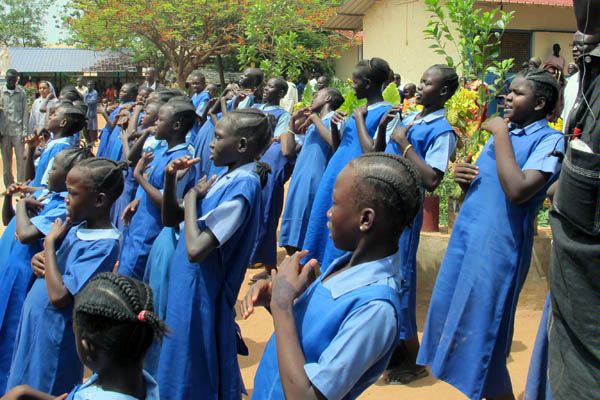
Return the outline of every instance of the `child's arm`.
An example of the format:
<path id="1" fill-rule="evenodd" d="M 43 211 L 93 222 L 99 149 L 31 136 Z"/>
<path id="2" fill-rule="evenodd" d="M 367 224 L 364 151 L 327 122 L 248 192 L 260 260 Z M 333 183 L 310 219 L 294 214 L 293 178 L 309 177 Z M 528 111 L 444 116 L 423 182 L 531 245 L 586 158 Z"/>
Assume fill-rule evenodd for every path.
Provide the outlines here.
<path id="1" fill-rule="evenodd" d="M 310 276 L 316 264 L 316 260 L 311 260 L 300 269 L 300 259 L 308 254 L 306 250 L 287 257 L 279 268 L 279 272 L 273 269 L 271 309 L 273 317 L 275 331 L 277 359 L 284 393 L 286 398 L 295 399 L 326 399 L 311 382 L 304 368 L 306 360 L 298 337 L 296 323 L 293 312 L 293 304 L 295 300 L 308 286 Z"/>
<path id="2" fill-rule="evenodd" d="M 209 253 L 220 245 L 217 239 L 210 229 L 201 230 L 198 226 L 197 205 L 198 199 L 203 199 L 216 179 L 215 175 L 209 180 L 205 177 L 201 178 L 197 185 L 186 193 L 184 204 L 185 209 L 184 213 L 185 225 L 184 223 L 186 249 L 189 260 L 197 263 L 203 261 Z"/>
<path id="3" fill-rule="evenodd" d="M 15 387 L 5 394 L 0 400 L 64 400 L 68 395 L 67 393 L 57 397 L 53 395 L 41 392 L 26 385 L 20 385 Z"/>
<path id="4" fill-rule="evenodd" d="M 209 113 L 214 106 L 219 102 L 219 98 L 213 98 L 209 99 L 203 110 L 201 115 L 200 116 L 200 125 L 207 121 L 207 120 Z"/>
<path id="5" fill-rule="evenodd" d="M 184 220 L 184 209 L 180 203 L 177 193 L 177 177 L 180 171 L 184 172 L 200 161 L 200 158 L 192 158 L 188 156 L 185 156 L 171 161 L 165 170 L 165 174 L 163 190 L 163 200 L 161 210 L 161 216 L 163 225 L 169 227 L 174 227 Z"/>
<path id="6" fill-rule="evenodd" d="M 109 113 L 108 114 L 106 107 L 102 106 L 101 106 L 97 109 L 99 109 L 101 115 L 105 120 L 108 127 L 109 131 L 112 131 L 116 125 L 116 118 L 115 121 L 111 120 Z"/>
<path id="7" fill-rule="evenodd" d="M 425 189 L 432 193 L 441 182 L 443 178 L 444 172 L 434 168 L 425 163 L 425 161 L 419 157 L 412 147 L 406 136 L 412 125 L 402 126 L 395 129 L 391 139 L 395 141 L 398 145 L 403 154 L 404 157 L 414 163 L 422 178 Z"/>
<path id="8" fill-rule="evenodd" d="M 513 203 L 521 204 L 527 201 L 543 188 L 547 181 L 548 177 L 544 172 L 537 170 L 521 170 L 520 166 L 516 162 L 512 145 L 509 135 L 509 129 L 507 124 L 501 117 L 494 117 L 484 122 L 482 128 L 491 132 L 494 137 L 494 145 L 496 157 L 496 165 L 499 179 L 503 190 L 508 199 Z"/>
<path id="9" fill-rule="evenodd" d="M 136 165 L 134 172 L 134 178 L 144 190 L 152 202 L 154 202 L 157 206 L 162 207 L 162 194 L 159 189 L 150 184 L 144 175 L 144 172 L 147 166 L 153 159 L 153 153 L 144 153 Z"/>
<path id="10" fill-rule="evenodd" d="M 41 136 L 36 133 L 28 136 L 24 138 L 25 143 L 24 158 L 24 177 L 25 181 L 32 180 L 35 175 L 35 167 L 34 163 L 35 157 L 35 153 L 37 148 L 41 142 Z"/>
<path id="11" fill-rule="evenodd" d="M 288 127 L 288 131 L 279 135 L 281 147 L 281 151 L 284 156 L 290 160 L 293 160 L 296 156 L 298 152 L 298 146 L 295 140 L 295 132 L 297 131 L 296 126 L 301 118 L 307 118 L 308 109 L 304 108 L 299 110 L 295 112 L 289 122 Z"/>
<path id="12" fill-rule="evenodd" d="M 142 156 L 144 144 L 150 134 L 156 132 L 156 127 L 154 126 L 142 130 L 141 135 L 134 143 L 130 148 L 127 156 L 127 160 L 131 163 L 132 166 L 136 166 Z"/>
<path id="13" fill-rule="evenodd" d="M 392 107 L 384 116 L 380 122 L 378 126 L 378 130 L 376 134 L 375 139 L 373 142 L 373 150 L 371 151 L 380 152 L 385 151 L 387 143 L 386 142 L 388 129 L 394 128 L 395 122 L 391 127 L 390 124 L 396 118 L 400 119 L 400 116 L 402 111 L 402 107 L 400 106 L 398 107 Z"/>
<path id="14" fill-rule="evenodd" d="M 16 236 L 21 243 L 30 244 L 43 237 L 43 233 L 38 230 L 36 226 L 31 223 L 28 211 L 34 211 L 37 215 L 43 208 L 43 204 L 31 196 L 20 200 L 17 204 L 16 217 Z"/>
<path id="15" fill-rule="evenodd" d="M 332 133 L 331 129 L 324 125 L 321 119 L 318 115 L 314 114 L 309 116 L 309 118 L 315 126 L 316 129 L 322 139 L 331 147 L 333 147 L 332 137 Z M 336 127 L 337 129 L 337 124 Z M 339 137 L 339 132 L 338 135 Z"/>
<path id="16" fill-rule="evenodd" d="M 12 183 L 7 189 L 4 193 L 4 200 L 2 210 L 2 221 L 5 226 L 9 224 L 11 219 L 15 216 L 15 211 L 12 203 L 14 194 L 19 192 L 23 193 L 28 186 L 17 183 Z"/>
<path id="17" fill-rule="evenodd" d="M 127 135 L 128 137 L 136 133 L 139 123 L 139 116 L 143 110 L 143 105 L 137 104 L 136 104 L 133 110 L 133 114 L 130 118 L 130 122 L 128 125 L 127 131 Z"/>
<path id="18" fill-rule="evenodd" d="M 339 130 L 339 124 L 343 123 L 345 118 L 345 114 L 341 112 L 336 111 L 332 117 L 330 122 L 331 134 L 331 146 L 334 153 L 339 146 L 341 142 L 341 134 Z"/>
<path id="19" fill-rule="evenodd" d="M 267 279 L 261 279 L 257 281 L 251 286 L 240 304 L 240 309 L 242 317 L 246 320 L 254 311 L 254 307 L 262 306 L 270 310 L 270 305 L 272 290 L 272 281 L 270 277 Z"/>
<path id="20" fill-rule="evenodd" d="M 73 297 L 64 284 L 63 278 L 59 268 L 56 256 L 56 243 L 63 238 L 69 228 L 71 218 L 67 217 L 64 223 L 58 218 L 52 225 L 49 232 L 46 236 L 44 242 L 44 251 L 45 281 L 48 292 L 49 300 L 53 306 L 60 309 L 69 306 L 73 301 Z"/>

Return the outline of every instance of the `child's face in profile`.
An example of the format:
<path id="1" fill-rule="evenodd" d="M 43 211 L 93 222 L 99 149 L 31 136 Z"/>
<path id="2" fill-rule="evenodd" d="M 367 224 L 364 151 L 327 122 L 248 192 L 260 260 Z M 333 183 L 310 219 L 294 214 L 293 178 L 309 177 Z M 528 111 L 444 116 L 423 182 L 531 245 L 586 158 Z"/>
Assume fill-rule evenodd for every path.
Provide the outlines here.
<path id="1" fill-rule="evenodd" d="M 317 92 L 311 103 L 310 110 L 312 112 L 318 112 L 327 104 L 329 96 L 328 97 L 327 91 L 326 89 L 322 89 Z"/>
<path id="2" fill-rule="evenodd" d="M 424 106 L 425 107 L 436 104 L 440 101 L 440 92 L 442 88 L 442 80 L 441 71 L 435 68 L 431 68 L 424 72 L 422 76 L 415 95 L 416 103 Z"/>
<path id="3" fill-rule="evenodd" d="M 239 159 L 240 151 L 244 150 L 241 146 L 241 138 L 237 136 L 234 132 L 230 122 L 226 119 L 221 119 L 215 127 L 214 138 L 210 145 L 210 157 L 216 166 L 226 166 L 234 164 Z"/>
<path id="4" fill-rule="evenodd" d="M 96 206 L 99 194 L 90 189 L 91 183 L 85 175 L 84 171 L 76 166 L 69 171 L 66 180 L 66 186 L 68 194 L 65 200 L 67 212 L 67 216 L 71 218 L 72 223 L 79 223 L 84 221 L 91 215 L 96 215 Z"/>
<path id="5" fill-rule="evenodd" d="M 355 250 L 361 237 L 360 232 L 361 213 L 357 201 L 357 176 L 352 166 L 346 166 L 338 176 L 333 191 L 333 200 L 331 208 L 327 212 L 328 221 L 327 226 L 330 231 L 330 235 L 336 247 L 342 250 L 351 251 Z"/>
<path id="6" fill-rule="evenodd" d="M 158 112 L 158 117 L 156 121 L 157 128 L 155 136 L 156 136 L 156 139 L 162 140 L 167 138 L 172 135 L 173 131 L 174 124 L 173 117 L 173 112 L 172 108 L 168 105 L 163 105 Z"/>
<path id="7" fill-rule="evenodd" d="M 66 190 L 66 178 L 67 174 L 66 165 L 66 161 L 65 157 L 63 153 L 59 153 L 54 159 L 52 163 L 52 167 L 48 175 L 48 187 L 50 191 L 56 192 L 60 192 Z"/>
<path id="8" fill-rule="evenodd" d="M 60 108 L 52 107 L 49 111 L 48 116 L 46 120 L 45 127 L 48 131 L 52 132 L 56 132 L 60 129 L 64 119 L 61 111 L 60 113 Z"/>
<path id="9" fill-rule="evenodd" d="M 505 102 L 504 117 L 509 119 L 512 122 L 519 125 L 531 119 L 531 115 L 543 107 L 544 106 L 539 105 L 531 84 L 524 77 L 517 77 L 512 82 L 509 89 L 509 93 L 506 97 Z"/>
<path id="10" fill-rule="evenodd" d="M 142 118 L 141 122 L 143 127 L 148 127 L 153 126 L 156 122 L 158 118 L 158 113 L 159 107 L 155 105 L 149 105 L 151 106 L 147 107 Z"/>
<path id="11" fill-rule="evenodd" d="M 365 78 L 366 74 L 365 68 L 359 67 L 355 69 L 352 75 L 352 86 L 358 99 L 366 98 L 367 94 L 368 86 L 368 80 Z"/>

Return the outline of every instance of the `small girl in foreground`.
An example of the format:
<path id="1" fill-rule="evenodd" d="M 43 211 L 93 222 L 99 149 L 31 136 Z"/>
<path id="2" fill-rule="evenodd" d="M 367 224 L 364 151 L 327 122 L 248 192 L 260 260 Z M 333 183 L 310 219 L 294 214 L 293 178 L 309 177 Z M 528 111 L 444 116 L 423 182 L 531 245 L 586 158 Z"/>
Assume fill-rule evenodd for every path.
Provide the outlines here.
<path id="1" fill-rule="evenodd" d="M 347 253 L 322 270 L 326 272 L 310 284 L 317 263 L 314 258 L 301 267 L 300 260 L 308 251 L 300 252 L 286 259 L 277 271 L 273 270 L 271 280 L 261 280 L 251 287 L 241 306 L 243 318 L 248 318 L 256 305 L 269 305 L 274 320 L 275 334 L 267 344 L 254 381 L 253 399 L 356 399 L 365 389 L 376 381 L 384 370 L 398 341 L 402 321 L 401 300 L 403 294 L 401 286 L 400 255 L 398 243 L 401 232 L 420 210 L 423 196 L 419 174 L 410 162 L 396 155 L 381 153 L 368 153 L 350 162 L 338 176 L 333 193 L 333 205 L 327 214 L 329 221 L 328 225 L 334 245 Z"/>
<path id="2" fill-rule="evenodd" d="M 67 400 L 103 399 L 108 400 L 140 399 L 159 400 L 158 386 L 152 377 L 142 369 L 144 355 L 154 339 L 161 339 L 166 331 L 166 327 L 153 312 L 152 293 L 149 287 L 134 279 L 106 272 L 93 278 L 75 298 L 73 314 L 73 327 L 78 355 L 87 368 L 95 372 L 86 382 L 78 386 L 68 395 Z M 42 400 L 54 400 L 54 396 L 37 391 L 27 386 L 17 386 L 3 400 L 23 399 Z"/>
<path id="3" fill-rule="evenodd" d="M 93 276 L 100 272 L 112 271 L 118 258 L 120 234 L 111 224 L 110 211 L 112 204 L 121 193 L 123 188 L 122 168 L 116 163 L 105 158 L 93 158 L 82 161 L 67 174 L 67 219 L 63 222 L 57 218 L 44 239 L 44 251 L 35 255 L 32 260 L 32 267 L 40 275 L 34 283 L 25 300 L 19 326 L 7 388 L 8 390 L 18 385 L 26 384 L 38 390 L 56 395 L 66 393 L 83 380 L 83 366 L 77 356 L 72 328 L 73 298 Z M 70 229 L 71 222 L 77 224 Z"/>

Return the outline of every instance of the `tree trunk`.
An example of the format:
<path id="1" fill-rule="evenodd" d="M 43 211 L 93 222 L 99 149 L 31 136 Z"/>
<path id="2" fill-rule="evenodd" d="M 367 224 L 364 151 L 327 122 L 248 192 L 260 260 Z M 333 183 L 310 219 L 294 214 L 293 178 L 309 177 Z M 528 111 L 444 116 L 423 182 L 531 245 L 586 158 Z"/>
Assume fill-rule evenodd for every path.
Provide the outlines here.
<path id="1" fill-rule="evenodd" d="M 217 65 L 221 87 L 221 90 L 224 90 L 226 86 L 225 81 L 223 64 L 221 55 L 217 55 L 216 57 Z"/>

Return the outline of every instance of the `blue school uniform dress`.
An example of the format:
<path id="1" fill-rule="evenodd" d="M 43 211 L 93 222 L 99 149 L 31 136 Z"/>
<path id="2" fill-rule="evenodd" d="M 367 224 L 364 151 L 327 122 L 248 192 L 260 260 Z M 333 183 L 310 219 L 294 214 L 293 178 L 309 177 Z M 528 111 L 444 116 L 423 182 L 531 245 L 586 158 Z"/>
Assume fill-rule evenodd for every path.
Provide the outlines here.
<path id="1" fill-rule="evenodd" d="M 407 138 L 412 145 L 412 150 L 429 166 L 441 172 L 445 172 L 450 158 L 455 149 L 456 141 L 454 132 L 451 126 L 445 118 L 445 109 L 440 109 L 420 119 L 416 119 L 420 112 L 415 112 L 408 115 L 398 124 L 402 126 L 413 125 L 407 133 Z M 403 231 L 399 243 L 402 255 L 402 273 L 409 293 L 404 298 L 407 302 L 404 309 L 408 314 L 403 319 L 402 331 L 400 337 L 407 340 L 417 334 L 416 317 L 416 264 L 417 252 L 423 220 L 423 210 L 421 209 L 409 227 Z M 402 151 L 395 141 L 390 140 L 385 151 L 394 154 L 402 155 Z"/>
<path id="2" fill-rule="evenodd" d="M 29 184 L 29 186 L 36 187 L 47 186 L 48 176 L 53 164 L 54 157 L 63 150 L 73 147 L 73 141 L 72 136 L 50 140 L 41 154 L 35 171 L 35 175 L 33 179 Z"/>
<path id="3" fill-rule="evenodd" d="M 260 202 L 261 190 L 259 178 L 255 171 L 256 163 L 248 163 L 221 177 L 212 187 L 206 197 L 199 202 L 198 215 L 202 215 L 198 222 L 202 229 L 210 229 L 219 244 L 201 263 L 193 263 L 188 260 L 183 229 L 172 260 L 166 323 L 173 333 L 165 338 L 160 355 L 158 376 L 161 398 L 174 400 L 201 399 L 241 399 L 243 385 L 237 359 L 238 350 L 243 353 L 244 347 L 235 319 L 235 307 L 237 298 L 258 232 L 261 215 Z"/>
<path id="4" fill-rule="evenodd" d="M 310 252 L 306 259 L 315 258 L 323 265 L 328 265 L 336 258 L 341 256 L 343 252 L 335 247 L 329 236 L 329 231 L 327 227 L 327 218 L 326 214 L 332 204 L 332 193 L 338 175 L 349 162 L 363 153 L 358 136 L 358 133 L 354 116 L 350 116 L 343 130 L 340 145 L 331 158 L 324 173 L 315 196 L 303 247 Z M 391 104 L 387 102 L 379 102 L 369 106 L 365 121 L 367 129 L 371 137 L 375 135 L 379 123 L 384 114 L 391 108 Z"/>
<path id="5" fill-rule="evenodd" d="M 402 290 L 399 284 L 401 280 L 400 265 L 400 252 L 382 259 L 356 265 L 323 282 L 326 277 L 336 270 L 345 266 L 350 259 L 351 253 L 336 259 L 323 275 L 316 280 L 294 303 L 293 310 L 299 340 L 306 362 L 304 369 L 311 383 L 328 399 L 354 399 L 378 379 L 385 369 L 397 342 L 400 328 Z M 256 374 L 252 399 L 256 400 L 284 398 L 277 358 L 276 339 L 274 333 L 265 349 Z"/>
<path id="6" fill-rule="evenodd" d="M 304 239 L 314 199 L 320 182 L 332 154 L 331 146 L 325 142 L 313 123 L 306 132 L 301 151 L 296 160 L 287 195 L 280 230 L 279 245 L 299 248 L 303 248 Z M 326 127 L 330 127 L 330 122 L 334 112 L 332 111 L 323 117 L 321 121 Z"/>
<path id="7" fill-rule="evenodd" d="M 262 156 L 261 161 L 267 163 L 272 170 L 268 175 L 266 184 L 262 190 L 262 205 L 263 215 L 260 225 L 261 229 L 252 258 L 252 263 L 261 263 L 270 266 L 276 266 L 277 236 L 277 228 L 283 207 L 284 191 L 284 185 L 290 177 L 293 169 L 293 164 L 281 153 L 281 145 L 279 141 L 273 141 Z M 287 131 L 290 119 L 290 114 L 280 106 L 260 104 L 253 107 L 273 116 L 276 121 L 273 131 L 275 139 Z"/>
<path id="8" fill-rule="evenodd" d="M 77 355 L 72 323 L 73 305 L 58 309 L 53 306 L 48 297 L 48 290 L 44 278 L 37 278 L 26 297 L 18 329 L 14 353 L 7 386 L 7 391 L 20 384 L 26 384 L 38 390 L 57 396 L 71 391 L 83 379 L 83 366 Z M 75 296 L 93 276 L 99 273 L 112 271 L 118 257 L 120 234 L 116 228 L 106 229 L 87 229 L 84 223 L 70 229 L 56 253 L 57 262 L 62 275 L 65 286 L 71 295 Z"/>
<path id="9" fill-rule="evenodd" d="M 208 91 L 205 90 L 199 93 L 194 93 L 191 98 L 193 104 L 196 110 L 196 114 L 200 116 L 202 115 L 208 102 L 211 98 L 211 97 Z"/>
<path id="10" fill-rule="evenodd" d="M 508 200 L 500 184 L 497 171 L 493 137 L 486 143 L 477 162 L 479 174 L 471 183 L 456 221 L 433 291 L 417 363 L 421 365 L 431 365 L 434 376 L 451 384 L 471 398 L 493 397 L 512 392 L 512 387 L 506 364 L 512 340 L 514 316 L 519 294 L 529 268 L 533 241 L 533 221 L 545 197 L 546 190 L 558 175 L 560 167 L 558 158 L 549 154 L 556 148 L 563 149 L 562 133 L 549 128 L 546 120 L 542 119 L 522 129 L 512 127 L 509 134 L 517 163 L 522 170 L 540 170 L 548 176 L 547 184 L 524 204 L 515 204 Z"/>
<path id="11" fill-rule="evenodd" d="M 104 156 L 112 160 L 117 161 L 121 161 L 123 158 L 123 147 L 120 132 L 121 134 L 121 126 L 115 125 L 111 133 L 107 143 L 106 152 Z M 130 105 L 132 102 L 124 103 L 119 109 L 120 111 L 121 107 Z"/>
<path id="12" fill-rule="evenodd" d="M 143 276 L 149 254 L 154 241 L 162 229 L 161 210 L 159 206 L 153 202 L 140 185 L 135 197 L 141 199 L 138 208 L 132 219 L 128 228 L 125 233 L 122 250 L 119 261 L 118 273 L 141 280 Z M 181 143 L 170 149 L 164 149 L 156 151 L 153 160 L 149 165 L 147 172 L 147 181 L 157 189 L 163 189 L 165 169 L 170 161 L 185 156 L 193 156 L 193 150 L 185 143 Z M 183 197 L 183 192 L 194 183 L 193 174 L 188 172 L 177 182 L 177 193 L 179 198 Z"/>
<path id="13" fill-rule="evenodd" d="M 100 132 L 99 142 L 97 151 L 96 156 L 99 157 L 107 157 L 108 146 L 110 139 L 112 135 L 112 131 L 108 123 L 104 127 Z M 121 106 L 117 106 L 109 115 L 110 122 L 114 122 L 116 117 L 120 113 Z"/>
<path id="14" fill-rule="evenodd" d="M 31 259 L 35 254 L 43 249 L 43 240 L 27 245 L 16 240 L 11 251 L 5 259 L 0 269 L 0 313 L 0 393 L 5 389 L 8 378 L 21 311 L 27 294 L 33 283 L 34 277 L 31 268 Z M 42 234 L 46 235 L 56 218 L 64 219 L 66 215 L 65 199 L 67 192 L 56 193 L 45 191 L 46 195 L 38 197 L 44 206 L 41 212 L 36 216 L 32 217 L 30 221 Z"/>
<path id="15" fill-rule="evenodd" d="M 548 370 L 548 329 L 550 322 L 549 317 L 552 312 L 550 294 L 548 294 L 545 302 L 541 319 L 535 341 L 530 363 L 527 379 L 524 399 L 529 400 L 552 400 L 553 397 L 550 386 Z"/>
<path id="16" fill-rule="evenodd" d="M 98 374 L 95 373 L 90 376 L 86 382 L 78 386 L 71 392 L 67 398 L 67 400 L 138 400 L 137 398 L 117 392 L 103 390 L 97 383 L 99 378 Z M 143 376 L 146 386 L 146 395 L 145 400 L 158 400 L 160 399 L 158 386 L 156 382 L 148 372 L 143 371 Z"/>

